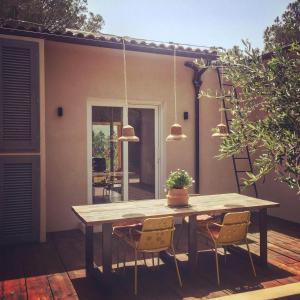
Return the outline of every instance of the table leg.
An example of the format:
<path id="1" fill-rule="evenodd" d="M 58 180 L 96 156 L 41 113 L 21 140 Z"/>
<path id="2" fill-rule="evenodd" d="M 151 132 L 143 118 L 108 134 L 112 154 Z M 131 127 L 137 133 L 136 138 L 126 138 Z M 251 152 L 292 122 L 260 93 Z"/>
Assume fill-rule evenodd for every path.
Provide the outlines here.
<path id="1" fill-rule="evenodd" d="M 109 285 L 111 281 L 112 269 L 112 224 L 110 223 L 106 223 L 102 225 L 102 250 L 103 270 L 103 278 L 105 282 L 105 284 Z"/>
<path id="2" fill-rule="evenodd" d="M 93 226 L 86 226 L 85 241 L 85 260 L 86 276 L 90 277 L 92 275 L 94 266 L 93 260 L 94 255 L 93 250 Z"/>
<path id="3" fill-rule="evenodd" d="M 188 235 L 188 263 L 189 271 L 191 274 L 195 273 L 195 272 L 197 268 L 197 231 L 196 233 L 197 225 L 197 216 L 195 215 L 191 215 L 190 217 L 189 215 Z"/>
<path id="4" fill-rule="evenodd" d="M 260 240 L 260 261 L 262 265 L 266 266 L 267 264 L 267 208 L 264 208 L 259 211 L 259 222 Z"/>

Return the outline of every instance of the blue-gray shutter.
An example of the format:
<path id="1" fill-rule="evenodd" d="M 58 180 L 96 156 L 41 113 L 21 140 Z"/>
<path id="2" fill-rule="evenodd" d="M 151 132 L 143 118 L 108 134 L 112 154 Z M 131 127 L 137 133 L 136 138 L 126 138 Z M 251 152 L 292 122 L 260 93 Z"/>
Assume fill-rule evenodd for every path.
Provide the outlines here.
<path id="1" fill-rule="evenodd" d="M 39 67 L 38 43 L 33 42 L 14 40 L 0 39 L 0 152 L 31 151 L 39 151 Z"/>
<path id="2" fill-rule="evenodd" d="M 27 155 L 25 156 L 0 156 L 0 244 L 39 241 L 40 223 L 40 158 L 37 154 L 36 156 Z"/>

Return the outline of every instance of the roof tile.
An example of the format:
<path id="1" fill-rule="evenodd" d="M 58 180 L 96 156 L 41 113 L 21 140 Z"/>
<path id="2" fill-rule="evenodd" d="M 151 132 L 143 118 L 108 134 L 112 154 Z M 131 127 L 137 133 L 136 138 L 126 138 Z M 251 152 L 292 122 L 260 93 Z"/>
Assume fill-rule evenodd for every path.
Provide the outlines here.
<path id="1" fill-rule="evenodd" d="M 13 32 L 17 34 L 21 35 L 27 32 L 39 33 L 39 38 L 51 38 L 52 35 L 56 36 L 69 37 L 75 38 L 79 40 L 81 39 L 95 41 L 99 41 L 117 43 L 121 43 L 123 38 L 112 35 L 100 33 L 84 32 L 79 30 L 67 29 L 64 31 L 57 30 L 55 31 L 50 31 L 42 26 L 37 24 L 34 24 L 26 22 L 13 20 L 7 20 L 5 21 L 0 19 L 0 30 L 5 28 L 20 31 L 19 33 Z M 175 44 L 171 43 L 164 43 L 152 41 L 148 41 L 143 39 L 135 39 L 131 37 L 124 37 L 125 43 L 128 45 L 134 45 L 143 47 L 149 47 L 149 50 L 155 48 L 157 52 L 160 49 L 164 50 L 174 49 Z M 205 49 L 201 49 L 197 47 L 184 47 L 184 45 L 176 44 L 176 48 L 179 52 L 188 53 L 193 53 L 199 55 L 203 54 L 207 55 L 216 56 L 218 52 Z M 48 36 L 44 36 L 45 33 Z"/>

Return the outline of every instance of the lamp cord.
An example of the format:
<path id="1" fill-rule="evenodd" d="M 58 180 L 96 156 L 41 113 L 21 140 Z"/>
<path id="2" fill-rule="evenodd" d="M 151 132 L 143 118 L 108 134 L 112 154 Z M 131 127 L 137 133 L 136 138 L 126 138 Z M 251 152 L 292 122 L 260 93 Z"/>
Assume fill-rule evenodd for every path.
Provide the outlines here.
<path id="1" fill-rule="evenodd" d="M 175 119 L 175 123 L 177 123 L 177 101 L 176 84 L 176 48 L 174 44 L 174 48 L 173 63 L 173 74 L 174 80 L 173 84 L 174 90 L 174 105 Z"/>
<path id="2" fill-rule="evenodd" d="M 223 88 L 223 64 L 221 67 L 221 74 L 220 78 L 221 84 L 221 96 L 222 96 L 220 102 L 220 106 L 221 120 L 221 124 L 223 124 L 223 118 L 222 103 L 223 99 L 222 97 L 224 97 Z"/>

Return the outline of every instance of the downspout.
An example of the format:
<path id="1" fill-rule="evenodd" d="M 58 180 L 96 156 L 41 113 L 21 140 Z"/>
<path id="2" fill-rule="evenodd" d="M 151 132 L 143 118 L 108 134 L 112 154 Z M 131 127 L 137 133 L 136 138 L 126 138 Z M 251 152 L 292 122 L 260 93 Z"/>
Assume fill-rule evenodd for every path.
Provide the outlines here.
<path id="1" fill-rule="evenodd" d="M 195 121 L 195 173 L 194 177 L 195 183 L 195 193 L 198 194 L 200 193 L 200 112 L 199 101 L 198 97 L 201 86 L 203 82 L 202 82 L 201 78 L 204 73 L 207 69 L 208 68 L 200 68 L 194 63 L 190 61 L 186 62 L 185 61 L 185 66 L 192 69 L 193 71 L 193 78 L 192 82 L 193 82 L 195 98 L 194 99 Z"/>

